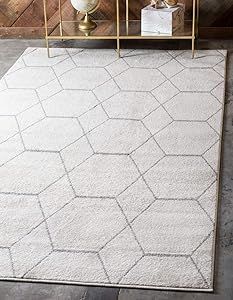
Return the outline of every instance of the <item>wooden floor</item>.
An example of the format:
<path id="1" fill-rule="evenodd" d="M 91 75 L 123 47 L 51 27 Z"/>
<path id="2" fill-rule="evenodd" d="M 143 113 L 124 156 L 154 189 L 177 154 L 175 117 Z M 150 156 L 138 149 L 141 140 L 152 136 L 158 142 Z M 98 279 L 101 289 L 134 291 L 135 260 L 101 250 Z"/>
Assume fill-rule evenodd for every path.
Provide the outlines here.
<path id="1" fill-rule="evenodd" d="M 44 35 L 44 31 L 43 0 L 0 0 L 0 37 L 40 37 Z M 200 33 L 204 36 L 213 35 L 211 36 L 224 35 L 233 36 L 233 0 L 200 0 Z M 115 0 L 102 0 L 100 8 L 93 16 L 97 19 L 111 19 L 115 18 Z M 47 0 L 49 32 L 52 32 L 57 26 L 59 21 L 58 6 L 58 0 Z M 130 8 L 130 18 L 135 19 L 139 18 L 141 9 L 151 1 L 147 0 L 136 0 L 138 1 L 129 0 Z M 74 20 L 78 18 L 77 14 L 71 5 L 70 0 L 61 0 L 63 13 L 63 18 L 66 20 Z M 192 0 L 180 0 L 180 2 L 185 2 L 186 8 L 186 14 L 190 16 L 190 9 L 192 5 Z M 121 18 L 124 19 L 125 11 L 125 0 L 120 0 L 120 4 Z"/>

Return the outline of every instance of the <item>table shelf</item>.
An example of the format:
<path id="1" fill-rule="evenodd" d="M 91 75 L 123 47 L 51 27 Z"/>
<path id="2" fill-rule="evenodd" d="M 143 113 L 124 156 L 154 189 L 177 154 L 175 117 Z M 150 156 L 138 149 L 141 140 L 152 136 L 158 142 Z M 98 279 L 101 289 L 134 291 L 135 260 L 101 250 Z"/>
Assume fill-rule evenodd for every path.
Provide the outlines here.
<path id="1" fill-rule="evenodd" d="M 79 25 L 80 21 L 69 21 L 63 20 L 61 0 L 57 0 L 59 9 L 60 22 L 52 33 L 48 34 L 47 13 L 47 0 L 43 0 L 44 5 L 45 27 L 45 37 L 49 56 L 49 40 L 70 40 L 74 39 L 79 40 L 116 40 L 118 53 L 120 57 L 120 41 L 129 39 L 142 40 L 174 40 L 183 39 L 192 41 L 192 57 L 194 57 L 195 45 L 195 40 L 197 36 L 198 26 L 197 27 L 199 16 L 199 0 L 193 0 L 193 10 L 192 20 L 186 20 L 183 29 L 176 32 L 172 35 L 161 35 L 154 33 L 146 33 L 141 32 L 141 20 L 129 20 L 129 0 L 126 0 L 126 6 L 125 8 L 126 12 L 125 16 L 126 20 L 120 20 L 120 11 L 119 0 L 115 0 L 116 6 L 116 18 L 114 21 L 108 20 L 95 20 L 97 27 L 88 33 L 85 33 L 79 30 Z"/>

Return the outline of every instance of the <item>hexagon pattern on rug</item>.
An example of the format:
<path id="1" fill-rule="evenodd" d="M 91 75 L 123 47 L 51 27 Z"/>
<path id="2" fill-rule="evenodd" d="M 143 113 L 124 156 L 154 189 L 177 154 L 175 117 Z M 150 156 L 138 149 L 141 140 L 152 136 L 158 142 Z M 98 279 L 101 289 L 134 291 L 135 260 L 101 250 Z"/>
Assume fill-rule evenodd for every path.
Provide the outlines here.
<path id="1" fill-rule="evenodd" d="M 212 289 L 213 236 L 215 223 L 217 181 L 224 88 L 224 68 L 225 54 L 216 50 L 196 52 L 196 59 L 191 59 L 190 51 L 123 50 L 120 60 L 113 49 L 51 49 L 52 58 L 47 57 L 45 48 L 28 48 L 15 64 L 0 81 L 0 277 L 5 278 L 18 278 L 86 283 L 142 287 Z"/>

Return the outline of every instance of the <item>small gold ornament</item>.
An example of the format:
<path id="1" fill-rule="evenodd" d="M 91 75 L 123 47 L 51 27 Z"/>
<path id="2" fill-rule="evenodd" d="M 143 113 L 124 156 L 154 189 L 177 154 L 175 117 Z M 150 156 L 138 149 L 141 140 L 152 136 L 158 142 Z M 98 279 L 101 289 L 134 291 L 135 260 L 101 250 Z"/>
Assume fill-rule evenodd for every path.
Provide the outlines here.
<path id="1" fill-rule="evenodd" d="M 177 6 L 178 2 L 178 0 L 151 0 L 151 4 L 154 8 L 158 9 L 163 8 L 167 8 L 165 7 L 169 8 Z"/>
<path id="2" fill-rule="evenodd" d="M 71 0 L 71 3 L 74 8 L 78 11 L 85 14 L 85 15 L 83 19 L 79 24 L 79 30 L 85 33 L 85 35 L 89 35 L 89 33 L 97 27 L 97 24 L 91 19 L 90 14 L 97 10 L 99 7 L 101 0 Z"/>
<path id="3" fill-rule="evenodd" d="M 173 7 L 177 5 L 178 4 L 178 0 L 164 0 L 165 4 L 169 7 Z"/>

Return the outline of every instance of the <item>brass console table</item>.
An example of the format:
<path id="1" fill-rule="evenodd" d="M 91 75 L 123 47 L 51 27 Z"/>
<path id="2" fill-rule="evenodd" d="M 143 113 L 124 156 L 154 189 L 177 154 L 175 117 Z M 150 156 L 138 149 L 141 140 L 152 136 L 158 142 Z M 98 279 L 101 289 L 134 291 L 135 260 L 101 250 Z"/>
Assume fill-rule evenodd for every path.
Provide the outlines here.
<path id="1" fill-rule="evenodd" d="M 125 20 L 120 20 L 120 7 L 119 0 L 115 0 L 116 10 L 116 17 L 114 21 L 107 20 L 95 21 L 98 25 L 96 29 L 95 29 L 88 35 L 78 30 L 78 20 L 72 21 L 67 21 L 63 19 L 61 0 L 57 0 L 59 9 L 59 24 L 53 32 L 49 34 L 48 29 L 47 6 L 47 0 L 43 0 L 44 8 L 45 30 L 45 35 L 46 45 L 48 52 L 48 56 L 50 55 L 49 48 L 49 40 L 116 40 L 117 50 L 119 57 L 120 55 L 120 41 L 130 39 L 165 40 L 169 39 L 176 40 L 190 40 L 192 44 L 192 58 L 194 58 L 195 50 L 195 41 L 198 34 L 199 12 L 199 0 L 193 0 L 192 7 L 192 19 L 184 22 L 185 24 L 183 32 L 178 32 L 171 36 L 161 35 L 141 35 L 141 20 L 129 20 L 129 0 L 125 0 Z"/>

